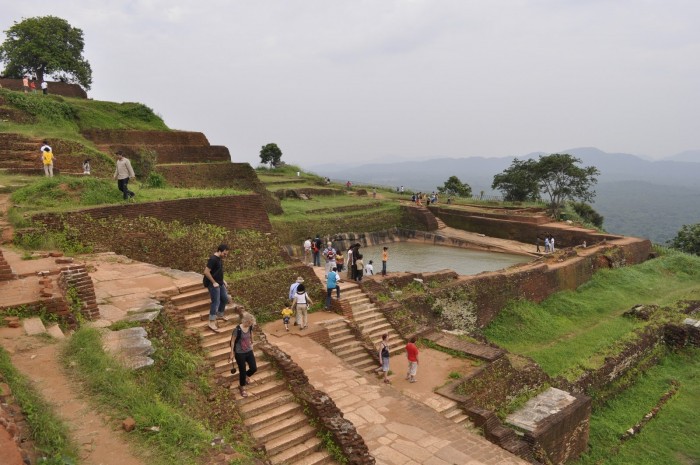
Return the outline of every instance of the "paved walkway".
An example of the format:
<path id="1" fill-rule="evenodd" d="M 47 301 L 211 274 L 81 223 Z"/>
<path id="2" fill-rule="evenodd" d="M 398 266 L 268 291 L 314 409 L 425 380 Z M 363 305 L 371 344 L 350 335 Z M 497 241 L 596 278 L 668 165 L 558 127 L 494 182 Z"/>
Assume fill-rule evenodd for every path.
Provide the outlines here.
<path id="1" fill-rule="evenodd" d="M 430 398 L 430 393 L 411 392 L 407 390 L 421 383 L 409 384 L 403 382 L 403 366 L 399 360 L 393 385 L 388 386 L 355 370 L 333 354 L 307 337 L 301 337 L 297 334 L 269 330 L 270 323 L 264 330 L 270 335 L 269 341 L 288 353 L 304 370 L 314 387 L 329 394 L 346 418 L 354 424 L 380 465 L 432 465 L 523 464 L 527 463 L 467 429 L 464 425 L 456 425 L 423 402 Z M 438 403 L 439 396 L 432 394 Z M 422 373 L 419 367 L 419 380 Z M 314 314 L 318 319 L 323 316 Z"/>

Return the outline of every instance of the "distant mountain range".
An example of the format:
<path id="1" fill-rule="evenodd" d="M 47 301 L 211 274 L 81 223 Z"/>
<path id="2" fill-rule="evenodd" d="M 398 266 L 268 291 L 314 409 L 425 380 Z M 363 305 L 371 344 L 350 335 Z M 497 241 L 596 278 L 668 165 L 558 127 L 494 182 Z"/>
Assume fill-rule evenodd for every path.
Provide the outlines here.
<path id="1" fill-rule="evenodd" d="M 607 153 L 595 148 L 587 147 L 563 150 L 558 153 L 568 153 L 581 159 L 584 166 L 594 165 L 601 171 L 596 188 L 597 195 L 593 206 L 605 217 L 604 226 L 609 232 L 650 238 L 654 242 L 663 243 L 674 236 L 683 224 L 700 223 L 700 150 L 685 151 L 663 160 L 649 160 L 636 155 L 621 153 Z M 494 194 L 491 188 L 493 176 L 507 168 L 515 157 L 486 158 L 480 157 L 463 158 L 439 158 L 422 161 L 406 161 L 391 163 L 364 164 L 355 166 L 317 165 L 311 171 L 342 182 L 349 181 L 395 187 L 403 186 L 415 190 L 433 191 L 454 174 L 471 186 L 474 193 Z M 532 158 L 537 159 L 541 152 L 516 157 L 523 159 Z"/>

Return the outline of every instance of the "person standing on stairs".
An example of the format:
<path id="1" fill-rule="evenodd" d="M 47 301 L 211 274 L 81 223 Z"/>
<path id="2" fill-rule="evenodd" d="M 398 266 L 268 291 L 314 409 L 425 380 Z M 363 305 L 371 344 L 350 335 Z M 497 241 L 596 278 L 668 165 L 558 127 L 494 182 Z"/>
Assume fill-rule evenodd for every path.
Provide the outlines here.
<path id="1" fill-rule="evenodd" d="M 53 177 L 54 159 L 54 155 L 50 146 L 44 140 L 44 144 L 41 149 L 42 153 L 42 161 L 44 169 L 45 175 L 47 177 Z"/>
<path id="2" fill-rule="evenodd" d="M 215 332 L 219 332 L 216 320 L 228 321 L 228 317 L 224 314 L 228 299 L 227 284 L 224 279 L 223 258 L 227 257 L 229 253 L 229 246 L 225 243 L 218 246 L 217 250 L 209 259 L 205 267 L 204 272 L 203 285 L 208 288 L 210 294 L 211 302 L 208 327 Z"/>
<path id="3" fill-rule="evenodd" d="M 387 384 L 391 384 L 391 382 L 388 378 L 390 356 L 388 342 L 388 333 L 383 333 L 381 341 L 378 348 L 380 367 L 377 371 L 383 372 L 383 382 Z"/>
<path id="4" fill-rule="evenodd" d="M 341 280 L 337 272 L 337 267 L 333 267 L 332 269 L 326 276 L 327 293 L 325 305 L 325 310 L 329 311 L 330 309 L 332 294 L 335 290 L 337 299 L 338 301 L 340 298 L 340 288 L 338 282 Z"/>
<path id="5" fill-rule="evenodd" d="M 233 330 L 230 344 L 231 350 L 228 361 L 232 363 L 235 358 L 239 373 L 239 389 L 241 397 L 249 397 L 244 387 L 251 382 L 251 376 L 257 372 L 257 367 L 253 349 L 253 328 L 256 322 L 255 317 L 246 311 L 242 316 L 240 324 Z"/>

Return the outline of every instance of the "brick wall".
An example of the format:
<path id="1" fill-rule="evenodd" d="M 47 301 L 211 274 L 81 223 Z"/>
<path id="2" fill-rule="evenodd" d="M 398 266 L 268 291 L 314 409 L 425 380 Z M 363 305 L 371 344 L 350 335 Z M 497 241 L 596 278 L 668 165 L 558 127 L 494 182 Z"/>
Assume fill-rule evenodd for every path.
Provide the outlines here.
<path id="1" fill-rule="evenodd" d="M 63 82 L 46 81 L 48 85 L 48 90 L 49 94 L 80 98 L 87 98 L 87 95 L 84 89 L 77 84 L 71 84 Z M 22 79 L 0 78 L 0 83 L 3 88 L 12 90 L 23 91 L 22 83 Z M 40 83 L 37 83 L 37 92 L 41 93 Z"/>
<path id="2" fill-rule="evenodd" d="M 178 163 L 200 163 L 223 162 L 230 162 L 231 157 L 228 148 L 222 146 L 200 145 L 170 145 L 164 144 L 158 145 L 154 143 L 129 145 L 128 144 L 99 144 L 98 148 L 105 152 L 114 153 L 120 151 L 136 165 L 140 162 L 140 150 L 147 149 L 154 151 L 157 155 L 157 164 Z"/>
<path id="3" fill-rule="evenodd" d="M 83 317 L 90 321 L 99 320 L 99 310 L 97 303 L 93 281 L 90 277 L 84 265 L 74 265 L 62 268 L 58 280 L 59 284 L 65 296 L 71 287 L 77 291 L 77 296 L 82 305 L 80 311 Z"/>
<path id="4" fill-rule="evenodd" d="M 95 219 L 108 219 L 118 215 L 126 218 L 153 217 L 165 222 L 178 221 L 183 224 L 207 223 L 221 226 L 232 231 L 246 229 L 252 229 L 267 233 L 273 231 L 260 195 L 254 194 L 238 196 L 227 196 L 212 198 L 197 198 L 115 205 L 82 210 L 63 215 L 56 213 L 39 214 L 32 216 L 32 221 L 44 224 L 48 227 L 54 229 L 61 229 L 64 220 L 70 223 L 78 223 L 80 215 L 87 215 Z M 129 239 L 127 234 L 125 240 Z"/>
<path id="5" fill-rule="evenodd" d="M 520 218 L 506 219 L 508 217 L 490 218 L 477 213 L 439 207 L 430 207 L 431 211 L 450 227 L 484 234 L 487 236 L 507 239 L 534 244 L 538 236 L 542 237 L 547 233 L 551 233 L 555 238 L 557 247 L 571 247 L 579 245 L 585 241 L 590 245 L 606 240 L 611 240 L 621 237 L 609 234 L 599 233 L 595 231 L 576 228 L 562 229 L 548 229 L 546 225 L 527 222 Z"/>
<path id="6" fill-rule="evenodd" d="M 209 146 L 209 142 L 203 133 L 199 132 L 181 131 L 163 131 L 129 130 L 91 129 L 82 132 L 83 136 L 92 141 L 97 145 L 107 144 L 140 145 L 146 146 L 155 145 L 180 145 Z"/>
<path id="7" fill-rule="evenodd" d="M 322 429 L 329 432 L 337 446 L 341 449 L 343 454 L 347 459 L 347 465 L 372 465 L 376 463 L 366 444 L 352 423 L 343 417 L 342 411 L 336 406 L 334 402 L 326 393 L 316 390 L 310 383 L 302 368 L 293 361 L 290 356 L 275 346 L 266 343 L 261 346 L 261 350 L 271 359 L 274 364 L 283 374 L 293 394 L 315 419 Z"/>
<path id="8" fill-rule="evenodd" d="M 4 257 L 1 249 L 0 252 L 0 281 L 6 281 L 16 279 L 16 275 L 13 273 L 11 268 Z"/>

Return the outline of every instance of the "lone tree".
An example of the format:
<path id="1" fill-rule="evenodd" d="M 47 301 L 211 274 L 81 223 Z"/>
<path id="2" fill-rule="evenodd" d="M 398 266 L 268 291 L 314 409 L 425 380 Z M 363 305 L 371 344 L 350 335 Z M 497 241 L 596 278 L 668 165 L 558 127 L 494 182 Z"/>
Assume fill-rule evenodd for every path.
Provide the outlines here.
<path id="1" fill-rule="evenodd" d="M 281 149 L 274 143 L 270 143 L 261 147 L 260 155 L 261 163 L 265 164 L 269 163 L 271 169 L 279 164 L 281 159 L 282 153 Z"/>
<path id="2" fill-rule="evenodd" d="M 456 176 L 450 176 L 441 188 L 439 185 L 437 188 L 439 193 L 450 195 L 455 195 L 459 197 L 470 197 L 472 193 L 471 187 L 466 183 L 462 183 L 460 179 Z"/>
<path id="3" fill-rule="evenodd" d="M 43 81 L 46 76 L 50 76 L 61 81 L 72 83 L 76 83 L 89 90 L 92 83 L 92 72 L 90 64 L 83 56 L 84 42 L 82 30 L 71 26 L 66 20 L 53 16 L 45 16 L 25 19 L 6 30 L 6 39 L 0 47 L 0 61 L 5 64 L 4 74 L 9 77 L 20 78 L 25 75 L 35 75 L 39 81 Z"/>
<path id="4" fill-rule="evenodd" d="M 690 254 L 700 255 L 700 223 L 692 225 L 683 225 L 674 238 L 667 242 L 671 247 Z"/>
<path id="5" fill-rule="evenodd" d="M 558 217 L 564 202 L 568 200 L 578 200 L 591 203 L 596 193 L 592 188 L 595 183 L 600 172 L 595 166 L 583 167 L 576 166 L 581 160 L 568 154 L 552 154 L 540 156 L 538 161 L 531 159 L 524 161 L 514 160 L 511 166 L 502 173 L 495 176 L 492 187 L 504 193 L 504 197 L 510 200 L 520 200 L 537 199 L 542 192 L 549 197 L 550 210 L 554 216 Z"/>

